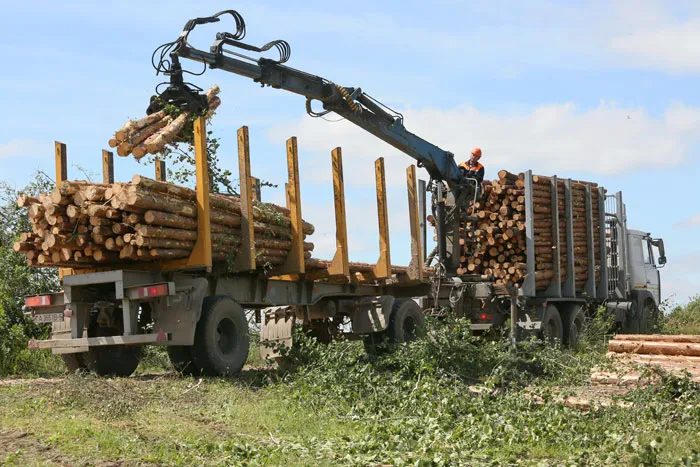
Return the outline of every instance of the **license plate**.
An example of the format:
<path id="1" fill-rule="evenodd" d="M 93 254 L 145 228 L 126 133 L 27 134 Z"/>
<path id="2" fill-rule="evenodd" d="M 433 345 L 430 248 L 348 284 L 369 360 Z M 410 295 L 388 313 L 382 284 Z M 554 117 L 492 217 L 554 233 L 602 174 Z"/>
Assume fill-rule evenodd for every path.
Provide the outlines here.
<path id="1" fill-rule="evenodd" d="M 64 321 L 64 315 L 61 311 L 60 313 L 49 313 L 37 314 L 32 317 L 36 323 L 41 323 L 60 322 Z"/>

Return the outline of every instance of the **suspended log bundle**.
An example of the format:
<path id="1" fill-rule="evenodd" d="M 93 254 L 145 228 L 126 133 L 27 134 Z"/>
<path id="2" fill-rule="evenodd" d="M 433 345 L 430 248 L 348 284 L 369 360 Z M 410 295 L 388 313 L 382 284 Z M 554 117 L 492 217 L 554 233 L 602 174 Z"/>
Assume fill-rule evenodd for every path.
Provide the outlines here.
<path id="1" fill-rule="evenodd" d="M 526 201 L 524 174 L 514 174 L 502 169 L 497 180 L 485 181 L 482 199 L 470 205 L 469 216 L 460 226 L 461 255 L 457 274 L 478 274 L 492 277 L 496 284 L 508 284 L 521 285 L 527 274 Z M 554 263 L 558 258 L 562 285 L 567 281 L 568 268 L 568 254 L 567 216 L 564 180 L 556 180 L 557 202 L 555 207 L 552 190 L 553 186 L 551 177 L 532 175 L 532 193 L 533 207 L 532 211 L 535 277 L 535 290 L 544 290 L 551 285 L 555 277 Z M 588 277 L 588 254 L 590 250 L 594 251 L 596 280 L 600 278 L 601 257 L 600 252 L 600 228 L 597 185 L 586 182 L 574 181 L 571 188 L 572 242 L 574 254 L 574 276 L 577 292 L 584 291 Z M 559 255 L 556 246 L 557 226 L 553 223 L 558 214 Z M 587 209 L 590 209 L 593 219 L 592 225 L 588 225 Z M 591 200 L 586 201 L 587 186 L 590 186 Z M 590 229 L 593 234 L 592 244 L 588 245 Z"/>
<path id="2" fill-rule="evenodd" d="M 137 120 L 130 120 L 119 130 L 115 133 L 114 138 L 109 140 L 109 146 L 115 148 L 119 156 L 126 157 L 132 154 L 137 161 L 147 154 L 156 154 L 162 152 L 166 146 L 182 141 L 183 130 L 191 123 L 193 115 L 186 111 L 174 117 L 164 109 Z M 205 93 L 209 105 L 208 116 L 211 116 L 221 103 L 218 94 L 220 90 L 218 86 L 214 86 Z"/>
<path id="3" fill-rule="evenodd" d="M 102 265 L 116 266 L 136 262 L 155 262 L 189 257 L 197 239 L 197 211 L 195 190 L 135 175 L 130 183 L 100 184 L 82 181 L 63 181 L 53 192 L 35 197 L 19 196 L 18 205 L 27 208 L 33 232 L 23 233 L 14 245 L 14 251 L 26 253 L 29 265 L 40 267 L 92 268 Z M 290 211 L 284 207 L 256 202 L 253 208 L 256 260 L 258 267 L 276 266 L 284 263 L 292 246 Z M 242 222 L 240 198 L 212 193 L 210 198 L 212 253 L 215 261 L 226 262 L 234 260 L 242 239 L 241 226 Z M 308 260 L 314 247 L 312 242 L 304 242 L 304 256 Z M 314 233 L 314 225 L 302 222 L 303 236 Z"/>

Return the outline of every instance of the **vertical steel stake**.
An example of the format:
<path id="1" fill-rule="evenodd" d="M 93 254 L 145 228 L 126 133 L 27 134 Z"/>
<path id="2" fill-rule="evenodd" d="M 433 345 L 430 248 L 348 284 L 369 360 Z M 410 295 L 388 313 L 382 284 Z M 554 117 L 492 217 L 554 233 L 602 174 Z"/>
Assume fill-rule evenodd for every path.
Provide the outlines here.
<path id="1" fill-rule="evenodd" d="M 334 200 L 336 224 L 336 252 L 332 261 L 328 269 L 329 275 L 348 276 L 350 275 L 348 256 L 347 233 L 343 175 L 342 160 L 342 151 L 339 146 L 332 151 L 332 163 L 334 190 Z"/>
<path id="2" fill-rule="evenodd" d="M 302 221 L 298 157 L 297 137 L 292 137 L 286 142 L 289 182 L 285 184 L 286 190 L 287 202 L 290 213 L 292 240 L 290 251 L 285 262 L 279 269 L 279 273 L 284 274 L 301 274 L 305 273 L 305 264 L 303 243 L 304 238 Z"/>
<path id="3" fill-rule="evenodd" d="M 103 178 L 103 183 L 108 184 L 114 183 L 114 176 L 113 153 L 106 150 L 102 150 L 102 156 Z"/>
<path id="4" fill-rule="evenodd" d="M 238 270 L 256 270 L 256 256 L 254 240 L 254 220 L 252 186 L 250 161 L 249 131 L 247 126 L 243 126 L 238 131 L 239 176 L 240 181 L 241 223 L 242 240 L 240 248 L 235 260 L 235 265 Z"/>
<path id="5" fill-rule="evenodd" d="M 416 167 L 412 165 L 406 169 L 407 182 L 408 204 L 411 239 L 411 260 L 408 269 L 408 277 L 412 280 L 423 280 L 423 258 L 420 222 L 418 208 L 418 199 L 416 173 Z"/>
<path id="6" fill-rule="evenodd" d="M 380 157 L 375 162 L 375 168 L 376 190 L 378 216 L 379 244 L 380 252 L 378 260 L 374 268 L 374 274 L 375 278 L 388 278 L 391 274 L 391 268 L 390 245 L 388 217 L 388 211 L 386 195 L 386 187 L 384 157 Z"/>

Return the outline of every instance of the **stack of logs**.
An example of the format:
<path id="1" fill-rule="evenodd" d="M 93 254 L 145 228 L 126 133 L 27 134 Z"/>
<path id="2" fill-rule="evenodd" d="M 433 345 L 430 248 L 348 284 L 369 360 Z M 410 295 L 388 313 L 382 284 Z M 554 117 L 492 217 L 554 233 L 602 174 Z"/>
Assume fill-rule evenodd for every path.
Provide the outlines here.
<path id="1" fill-rule="evenodd" d="M 18 200 L 18 206 L 27 208 L 33 231 L 21 234 L 20 240 L 14 244 L 14 251 L 25 252 L 30 266 L 83 268 L 132 262 L 169 260 L 189 257 L 197 238 L 197 221 L 196 192 L 191 189 L 135 175 L 130 183 L 101 184 L 82 181 L 64 181 L 51 193 L 33 197 L 21 195 Z M 291 247 L 291 223 L 289 210 L 283 207 L 256 202 L 253 210 L 256 254 L 256 262 L 259 267 L 283 265 Z M 241 242 L 241 198 L 211 193 L 210 200 L 212 249 L 214 261 L 232 261 Z M 304 242 L 305 258 L 310 258 L 313 244 Z M 304 235 L 313 234 L 313 225 L 303 222 Z"/>
<path id="2" fill-rule="evenodd" d="M 661 370 L 684 377 L 688 374 L 696 382 L 700 382 L 700 336 L 696 335 L 627 335 L 617 334 L 609 343 L 609 355 L 619 361 L 628 362 L 645 367 L 655 367 Z M 621 384 L 638 383 L 644 378 L 644 374 L 637 372 L 627 375 L 623 375 L 618 372 L 600 371 L 591 375 L 592 381 L 610 384 Z"/>
<path id="3" fill-rule="evenodd" d="M 457 274 L 479 274 L 493 277 L 496 284 L 521 284 L 527 273 L 526 258 L 525 189 L 524 174 L 516 175 L 502 169 L 498 174 L 499 180 L 484 181 L 484 192 L 481 200 L 477 201 L 470 212 L 472 218 L 477 218 L 460 225 L 460 243 L 463 249 Z M 556 244 L 553 239 L 551 178 L 534 175 L 533 180 L 533 211 L 535 266 L 535 285 L 537 290 L 545 290 L 554 278 L 554 264 Z M 585 182 L 572 182 L 573 226 L 573 237 L 576 289 L 580 291 L 584 289 L 588 276 L 588 268 L 585 199 Z M 567 280 L 567 236 L 563 180 L 558 180 L 560 263 L 563 284 Z M 598 202 L 598 193 L 595 184 L 591 184 L 592 198 L 594 248 L 596 261 L 596 279 L 600 278 L 600 230 Z"/>
<path id="4" fill-rule="evenodd" d="M 601 270 L 600 239 L 599 197 L 597 184 L 572 180 L 571 185 L 572 209 L 572 221 L 575 288 L 577 292 L 584 291 L 588 278 L 588 252 L 589 252 L 586 209 L 586 185 L 590 185 L 591 195 L 591 208 L 593 220 L 592 226 L 593 234 L 593 249 L 595 260 L 595 280 L 599 282 Z M 552 183 L 551 178 L 537 175 L 533 175 L 533 199 L 535 222 L 535 253 L 537 258 L 536 271 L 550 271 L 537 278 L 545 277 L 549 280 L 553 279 L 553 267 L 556 247 L 552 240 Z M 557 179 L 557 188 L 559 231 L 560 253 L 559 257 L 562 285 L 567 281 L 568 261 L 567 225 L 566 218 L 564 180 Z"/>
<path id="5" fill-rule="evenodd" d="M 132 153 L 137 161 L 147 154 L 154 154 L 161 153 L 167 145 L 178 142 L 186 125 L 191 124 L 191 113 L 186 111 L 181 113 L 174 118 L 163 109 L 138 120 L 130 120 L 119 130 L 115 134 L 114 138 L 109 140 L 109 146 L 116 149 L 119 156 L 125 157 Z M 220 90 L 218 86 L 214 86 L 205 93 L 209 105 L 208 116 L 211 116 L 221 103 L 218 94 Z"/>

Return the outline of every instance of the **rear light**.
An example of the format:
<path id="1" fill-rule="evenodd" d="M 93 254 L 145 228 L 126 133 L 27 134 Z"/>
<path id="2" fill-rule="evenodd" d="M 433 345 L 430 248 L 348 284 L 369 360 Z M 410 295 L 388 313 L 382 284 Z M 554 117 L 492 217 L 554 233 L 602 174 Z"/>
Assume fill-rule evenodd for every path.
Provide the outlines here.
<path id="1" fill-rule="evenodd" d="M 39 296 L 25 297 L 25 307 L 31 308 L 43 306 L 51 306 L 51 301 L 52 295 L 42 295 L 44 296 Z"/>
<path id="2" fill-rule="evenodd" d="M 157 285 L 139 287 L 137 290 L 137 294 L 138 298 L 152 298 L 156 297 L 165 296 L 169 294 L 169 289 L 168 284 L 161 284 Z"/>
<path id="3" fill-rule="evenodd" d="M 480 318 L 482 321 L 487 319 L 487 314 L 483 313 L 480 316 Z"/>

